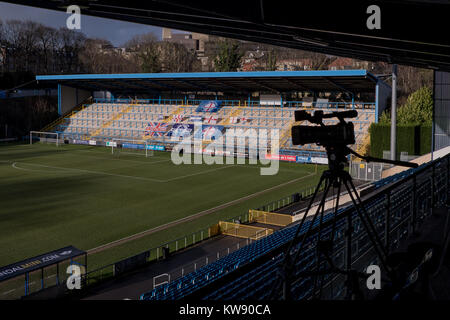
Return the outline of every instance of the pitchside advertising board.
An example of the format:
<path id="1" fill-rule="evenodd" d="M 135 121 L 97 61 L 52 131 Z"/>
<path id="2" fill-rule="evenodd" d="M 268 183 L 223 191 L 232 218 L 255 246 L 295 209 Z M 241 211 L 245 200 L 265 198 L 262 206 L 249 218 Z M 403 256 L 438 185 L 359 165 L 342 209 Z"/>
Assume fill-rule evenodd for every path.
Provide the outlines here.
<path id="1" fill-rule="evenodd" d="M 305 163 L 324 164 L 328 164 L 328 160 L 327 158 L 319 157 L 308 157 L 304 156 L 284 155 L 278 155 L 266 154 L 265 158 L 271 160 L 287 161 L 290 162 Z"/>
<path id="2" fill-rule="evenodd" d="M 78 140 L 74 139 L 73 141 L 72 139 L 72 144 L 91 145 L 99 145 L 98 141 L 92 140 Z M 124 148 L 135 149 L 145 149 L 145 145 L 141 144 L 129 143 L 122 143 L 122 147 Z M 147 150 L 164 151 L 166 150 L 165 146 L 161 145 L 147 145 Z M 117 144 L 118 145 L 116 141 L 107 141 L 106 144 L 107 147 L 117 147 Z"/>
<path id="3" fill-rule="evenodd" d="M 85 140 L 78 140 L 74 139 L 73 141 L 72 139 L 72 144 L 88 145 L 89 143 L 89 141 Z"/>
<path id="4" fill-rule="evenodd" d="M 113 141 L 107 141 L 106 144 L 107 147 L 117 147 L 117 142 Z"/>
<path id="5" fill-rule="evenodd" d="M 135 149 L 145 149 L 145 146 L 147 149 L 148 150 L 165 151 L 165 146 L 161 145 L 150 145 L 144 146 L 146 145 L 141 144 L 127 143 L 122 143 L 122 147 L 124 148 Z"/>
<path id="6" fill-rule="evenodd" d="M 12 264 L 0 268 L 0 282 L 6 280 L 22 275 L 26 273 L 40 269 L 60 262 L 80 256 L 85 254 L 85 251 L 80 250 L 72 246 L 69 246 L 56 250 L 31 258 Z"/>

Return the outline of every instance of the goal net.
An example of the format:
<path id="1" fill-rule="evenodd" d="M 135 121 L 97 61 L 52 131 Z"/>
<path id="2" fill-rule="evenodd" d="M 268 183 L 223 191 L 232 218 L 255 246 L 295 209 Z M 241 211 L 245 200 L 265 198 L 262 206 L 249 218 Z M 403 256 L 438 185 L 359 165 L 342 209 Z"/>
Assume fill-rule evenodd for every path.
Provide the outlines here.
<path id="1" fill-rule="evenodd" d="M 49 144 L 54 144 L 58 147 L 60 143 L 59 138 L 60 138 L 58 133 L 49 132 L 31 131 L 30 132 L 29 138 L 30 140 L 30 144 L 38 143 Z"/>
<path id="2" fill-rule="evenodd" d="M 261 227 L 251 226 L 243 224 L 223 221 L 219 221 L 219 225 L 220 231 L 223 234 L 236 237 L 244 238 L 248 238 L 253 240 L 257 240 L 269 235 L 273 233 L 272 229 Z"/>
<path id="3" fill-rule="evenodd" d="M 118 138 L 114 138 L 106 142 L 106 146 L 111 147 L 111 153 L 117 155 L 124 154 L 145 156 L 146 157 L 153 156 L 153 150 L 150 150 L 148 144 L 146 140 L 122 139 Z"/>

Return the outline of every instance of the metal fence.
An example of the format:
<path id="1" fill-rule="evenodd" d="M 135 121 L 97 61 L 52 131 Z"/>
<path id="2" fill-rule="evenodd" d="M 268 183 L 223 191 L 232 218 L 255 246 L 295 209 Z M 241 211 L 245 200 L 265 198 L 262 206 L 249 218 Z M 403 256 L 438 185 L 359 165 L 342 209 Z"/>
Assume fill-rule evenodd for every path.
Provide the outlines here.
<path id="1" fill-rule="evenodd" d="M 376 181 L 382 179 L 382 171 L 388 167 L 384 164 L 380 163 L 370 163 L 362 161 L 351 161 L 349 167 L 349 172 L 352 178 L 359 180 L 366 181 Z"/>

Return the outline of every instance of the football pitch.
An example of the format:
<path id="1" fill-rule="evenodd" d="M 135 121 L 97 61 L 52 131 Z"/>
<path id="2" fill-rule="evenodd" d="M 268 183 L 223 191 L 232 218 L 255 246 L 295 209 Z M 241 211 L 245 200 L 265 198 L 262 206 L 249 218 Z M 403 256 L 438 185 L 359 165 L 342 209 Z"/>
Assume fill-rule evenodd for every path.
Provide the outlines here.
<path id="1" fill-rule="evenodd" d="M 260 176 L 261 163 L 256 165 L 244 164 L 220 165 L 173 164 L 169 152 L 156 152 L 150 157 L 127 153 L 111 154 L 111 149 L 103 147 L 68 145 L 19 144 L 0 146 L 0 266 L 66 246 L 71 245 L 89 252 L 89 270 L 144 251 L 214 224 L 220 220 L 232 218 L 267 203 L 316 185 L 324 166 L 319 166 L 281 162 L 278 174 L 270 176 Z"/>

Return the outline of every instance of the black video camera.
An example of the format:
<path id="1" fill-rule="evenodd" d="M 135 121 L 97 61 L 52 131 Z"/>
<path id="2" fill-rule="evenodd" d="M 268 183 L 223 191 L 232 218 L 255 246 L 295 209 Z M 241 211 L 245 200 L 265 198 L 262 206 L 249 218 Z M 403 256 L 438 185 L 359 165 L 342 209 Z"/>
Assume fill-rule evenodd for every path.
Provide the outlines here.
<path id="1" fill-rule="evenodd" d="M 347 123 L 344 118 L 355 118 L 358 114 L 356 110 L 345 111 L 341 112 L 333 112 L 325 114 L 320 110 L 315 111 L 313 116 L 309 113 L 303 110 L 299 110 L 295 112 L 295 121 L 304 121 L 306 120 L 314 124 L 318 124 L 319 126 L 298 125 L 292 126 L 292 143 L 295 145 L 301 145 L 315 143 L 322 146 L 339 145 L 351 145 L 355 143 L 354 127 L 352 122 Z M 324 126 L 323 119 L 328 118 L 333 118 L 336 117 L 341 121 L 335 125 Z"/>

